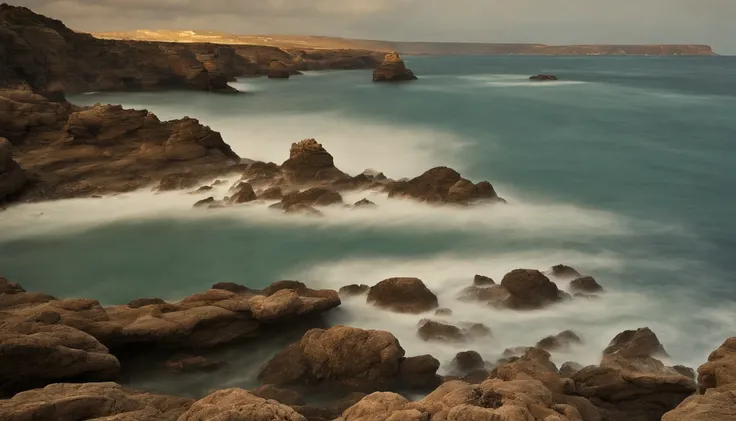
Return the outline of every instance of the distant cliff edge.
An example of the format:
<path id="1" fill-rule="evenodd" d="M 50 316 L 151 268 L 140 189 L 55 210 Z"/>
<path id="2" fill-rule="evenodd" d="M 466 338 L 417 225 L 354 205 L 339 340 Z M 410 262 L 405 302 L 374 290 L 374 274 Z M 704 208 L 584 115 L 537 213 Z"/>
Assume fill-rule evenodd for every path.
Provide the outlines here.
<path id="1" fill-rule="evenodd" d="M 394 51 L 409 55 L 642 55 L 665 56 L 708 56 L 717 55 L 710 46 L 690 44 L 638 45 L 555 45 L 512 43 L 465 43 L 443 42 L 400 42 L 350 39 L 346 38 L 313 36 L 271 35 L 237 35 L 213 31 L 167 30 L 135 30 L 137 31 L 94 33 L 95 37 L 106 39 L 191 43 L 210 43 L 232 45 L 256 45 L 269 46 L 287 49 L 341 49 L 364 50 L 388 53 Z"/>

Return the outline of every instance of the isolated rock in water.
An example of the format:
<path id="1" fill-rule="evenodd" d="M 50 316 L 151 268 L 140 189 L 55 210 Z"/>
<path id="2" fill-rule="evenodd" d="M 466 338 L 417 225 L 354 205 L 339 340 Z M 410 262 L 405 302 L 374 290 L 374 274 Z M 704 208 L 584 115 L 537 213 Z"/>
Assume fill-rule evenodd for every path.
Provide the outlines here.
<path id="1" fill-rule="evenodd" d="M 246 182 L 239 182 L 234 189 L 234 194 L 230 198 L 228 202 L 231 204 L 238 204 L 250 202 L 257 200 L 257 197 L 255 193 L 251 184 Z"/>
<path id="2" fill-rule="evenodd" d="M 0 400 L 0 419 L 12 421 L 29 420 L 56 420 L 60 421 L 100 419 L 122 421 L 175 421 L 192 405 L 193 400 L 184 398 L 152 394 L 125 388 L 115 383 L 108 382 L 104 383 L 59 383 L 50 385 L 42 389 L 34 389 L 17 394 L 10 399 Z"/>
<path id="3" fill-rule="evenodd" d="M 581 278 L 583 275 L 573 268 L 565 265 L 560 264 L 552 267 L 552 272 L 553 276 L 560 278 L 567 278 L 574 279 Z"/>
<path id="4" fill-rule="evenodd" d="M 284 63 L 280 61 L 272 61 L 269 67 L 268 74 L 268 78 L 275 79 L 288 79 L 292 73 L 292 69 Z"/>
<path id="5" fill-rule="evenodd" d="M 383 61 L 373 72 L 373 82 L 386 82 L 405 81 L 416 80 L 417 78 L 413 72 L 406 67 L 404 62 L 396 52 L 393 52 L 386 55 Z"/>
<path id="6" fill-rule="evenodd" d="M 556 351 L 567 350 L 573 345 L 582 343 L 580 338 L 574 331 L 567 330 L 555 335 L 547 337 L 539 341 L 536 345 L 536 347 L 548 351 Z"/>
<path id="7" fill-rule="evenodd" d="M 473 285 L 478 286 L 484 286 L 495 285 L 495 281 L 489 277 L 477 274 L 474 277 Z"/>
<path id="8" fill-rule="evenodd" d="M 192 206 L 196 208 L 202 207 L 205 207 L 216 203 L 216 201 L 214 197 L 211 196 L 204 199 L 198 201 Z"/>
<path id="9" fill-rule="evenodd" d="M 12 151 L 12 144 L 6 139 L 0 136 L 0 203 L 9 196 L 19 193 L 26 183 L 27 179 L 26 172 L 13 160 Z"/>
<path id="10" fill-rule="evenodd" d="M 305 405 L 305 402 L 302 396 L 295 392 L 287 389 L 283 389 L 273 385 L 263 385 L 252 391 L 251 393 L 259 397 L 270 400 L 274 400 L 285 405 Z"/>
<path id="11" fill-rule="evenodd" d="M 343 326 L 336 326 L 327 330 L 313 329 L 307 332 L 300 341 L 287 347 L 268 362 L 258 376 L 260 381 L 281 386 L 293 384 L 310 385 L 318 385 L 324 383 L 335 383 L 352 388 L 369 390 L 379 388 L 389 387 L 397 382 L 404 353 L 397 339 L 389 332 L 373 330 L 365 330 Z"/>
<path id="12" fill-rule="evenodd" d="M 536 270 L 524 269 L 516 269 L 505 275 L 501 282 L 501 286 L 507 290 L 510 295 L 504 302 L 504 306 L 514 309 L 527 310 L 538 309 L 561 300 L 560 292 L 556 284 L 552 282 L 540 272 Z"/>
<path id="13" fill-rule="evenodd" d="M 426 319 L 422 319 L 418 325 L 418 334 L 423 340 L 428 341 L 453 342 L 464 342 L 468 339 L 464 332 L 458 327 L 445 323 Z"/>
<path id="14" fill-rule="evenodd" d="M 372 208 L 377 206 L 375 203 L 365 198 L 362 199 L 354 203 L 354 207 L 359 208 Z"/>
<path id="15" fill-rule="evenodd" d="M 388 193 L 389 197 L 402 198 L 410 198 L 434 204 L 458 204 L 465 205 L 480 201 L 488 201 L 497 202 L 501 200 L 497 195 L 490 183 L 486 182 L 475 184 L 468 180 L 461 177 L 459 173 L 449 167 L 437 167 L 427 171 L 418 177 L 405 181 L 398 181 L 387 184 L 385 188 Z"/>
<path id="16" fill-rule="evenodd" d="M 281 168 L 285 181 L 293 185 L 299 185 L 318 184 L 343 179 L 349 179 L 350 177 L 335 167 L 333 157 L 314 139 L 306 139 L 292 145 L 290 151 L 290 158 L 283 163 Z"/>
<path id="17" fill-rule="evenodd" d="M 263 399 L 242 389 L 232 388 L 219 390 L 195 402 L 177 421 L 203 421 L 207 420 L 238 421 L 307 421 L 304 417 L 290 407 L 272 400 Z"/>
<path id="18" fill-rule="evenodd" d="M 282 191 L 280 187 L 271 187 L 261 192 L 263 193 L 258 194 L 258 198 L 264 200 L 280 200 L 284 197 Z"/>
<path id="19" fill-rule="evenodd" d="M 353 296 L 362 295 L 368 293 L 370 288 L 368 285 L 364 285 L 352 284 L 353 285 L 348 285 L 340 288 L 339 293 L 342 296 Z"/>
<path id="20" fill-rule="evenodd" d="M 294 192 L 284 195 L 284 196 L 281 202 L 284 209 L 287 210 L 293 206 L 326 206 L 343 203 L 342 196 L 336 191 L 321 187 L 315 187 L 299 192 Z"/>
<path id="21" fill-rule="evenodd" d="M 603 292 L 603 288 L 597 282 L 593 277 L 587 276 L 572 280 L 570 283 L 570 287 L 571 291 L 575 292 L 590 293 L 596 293 Z"/>
<path id="22" fill-rule="evenodd" d="M 428 289 L 420 279 L 416 278 L 390 278 L 380 282 L 368 290 L 367 302 L 388 310 L 403 313 L 412 313 L 416 314 L 435 309 L 439 306 L 437 296 Z"/>
<path id="23" fill-rule="evenodd" d="M 558 80 L 558 77 L 554 75 L 542 74 L 541 74 L 529 77 L 530 80 L 541 81 L 554 81 Z"/>

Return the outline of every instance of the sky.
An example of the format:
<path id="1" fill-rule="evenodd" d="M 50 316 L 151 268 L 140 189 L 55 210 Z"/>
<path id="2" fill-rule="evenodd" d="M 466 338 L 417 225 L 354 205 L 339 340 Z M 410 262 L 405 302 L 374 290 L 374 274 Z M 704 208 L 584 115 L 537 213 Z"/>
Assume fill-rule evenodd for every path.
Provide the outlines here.
<path id="1" fill-rule="evenodd" d="M 35 11 L 62 20 L 72 29 L 94 32 L 146 29 L 214 30 L 239 34 L 274 34 L 319 35 L 399 41 L 512 42 L 525 42 L 555 44 L 652 44 L 668 43 L 709 44 L 720 54 L 736 54 L 736 0 L 409 0 L 9 0 L 10 4 L 25 6 Z"/>

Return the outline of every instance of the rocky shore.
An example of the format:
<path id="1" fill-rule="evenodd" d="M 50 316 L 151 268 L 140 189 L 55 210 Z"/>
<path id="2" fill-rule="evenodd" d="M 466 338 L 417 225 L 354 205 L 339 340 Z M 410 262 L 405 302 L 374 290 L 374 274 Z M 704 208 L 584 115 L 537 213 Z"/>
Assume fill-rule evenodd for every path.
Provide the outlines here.
<path id="1" fill-rule="evenodd" d="M 732 410 L 736 403 L 736 338 L 728 339 L 696 372 L 688 367 L 666 365 L 667 351 L 648 327 L 624 331 L 611 340 L 598 365 L 583 367 L 571 361 L 559 367 L 549 359 L 557 351 L 585 339 L 569 331 L 541 340 L 533 346 L 510 349 L 493 361 L 485 361 L 474 349 L 459 353 L 450 364 L 453 375 L 439 377 L 440 362 L 430 355 L 408 356 L 391 332 L 339 326 L 303 329 L 300 339 L 273 355 L 256 376 L 261 386 L 250 390 L 235 388 L 217 390 L 198 400 L 130 389 L 116 382 L 126 370 L 125 355 L 134 351 L 168 355 L 167 368 L 178 371 L 213 371 L 227 367 L 227 361 L 210 361 L 196 353 L 243 342 L 257 342 L 264 334 L 278 334 L 301 320 L 325 317 L 341 305 L 341 296 L 362 296 L 379 311 L 411 313 L 421 318 L 416 335 L 430 341 L 462 341 L 466 335 L 492 335 L 492 328 L 478 323 L 457 327 L 443 322 L 436 295 L 417 278 L 390 278 L 369 286 L 347 286 L 340 291 L 314 290 L 297 281 L 279 281 L 260 291 L 231 283 L 214 284 L 210 290 L 171 303 L 158 298 L 142 298 L 123 305 L 104 307 L 92 299 L 58 299 L 43 293 L 28 292 L 20 285 L 0 277 L 0 392 L 7 398 L 0 401 L 0 420 L 203 420 L 219 419 L 251 421 L 357 420 L 650 421 L 726 421 L 736 419 Z M 559 300 L 590 299 L 584 295 L 570 296 L 556 287 L 565 284 L 571 292 L 586 284 L 585 293 L 605 293 L 592 277 L 565 274 L 566 267 L 560 266 L 544 271 L 520 268 L 506 275 L 499 286 L 479 275 L 463 294 L 472 299 L 514 312 L 554 305 Z M 309 403 L 311 394 L 328 392 L 331 399 L 316 406 Z M 413 401 L 397 392 L 412 390 L 425 396 Z"/>

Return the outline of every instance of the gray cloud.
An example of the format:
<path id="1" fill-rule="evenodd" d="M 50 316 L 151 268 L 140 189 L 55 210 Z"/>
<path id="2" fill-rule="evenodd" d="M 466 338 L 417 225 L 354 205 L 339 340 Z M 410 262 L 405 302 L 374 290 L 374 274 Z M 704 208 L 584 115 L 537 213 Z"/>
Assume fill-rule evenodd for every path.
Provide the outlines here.
<path id="1" fill-rule="evenodd" d="M 27 6 L 39 12 L 62 20 L 69 26 L 79 30 L 100 31 L 135 29 L 210 29 L 236 33 L 267 34 L 304 34 L 399 40 L 518 42 L 537 42 L 555 44 L 580 43 L 694 43 L 711 44 L 722 53 L 736 53 L 736 0 L 621 0 L 614 2 L 597 0 L 295 0 L 10 0 L 12 4 Z"/>

